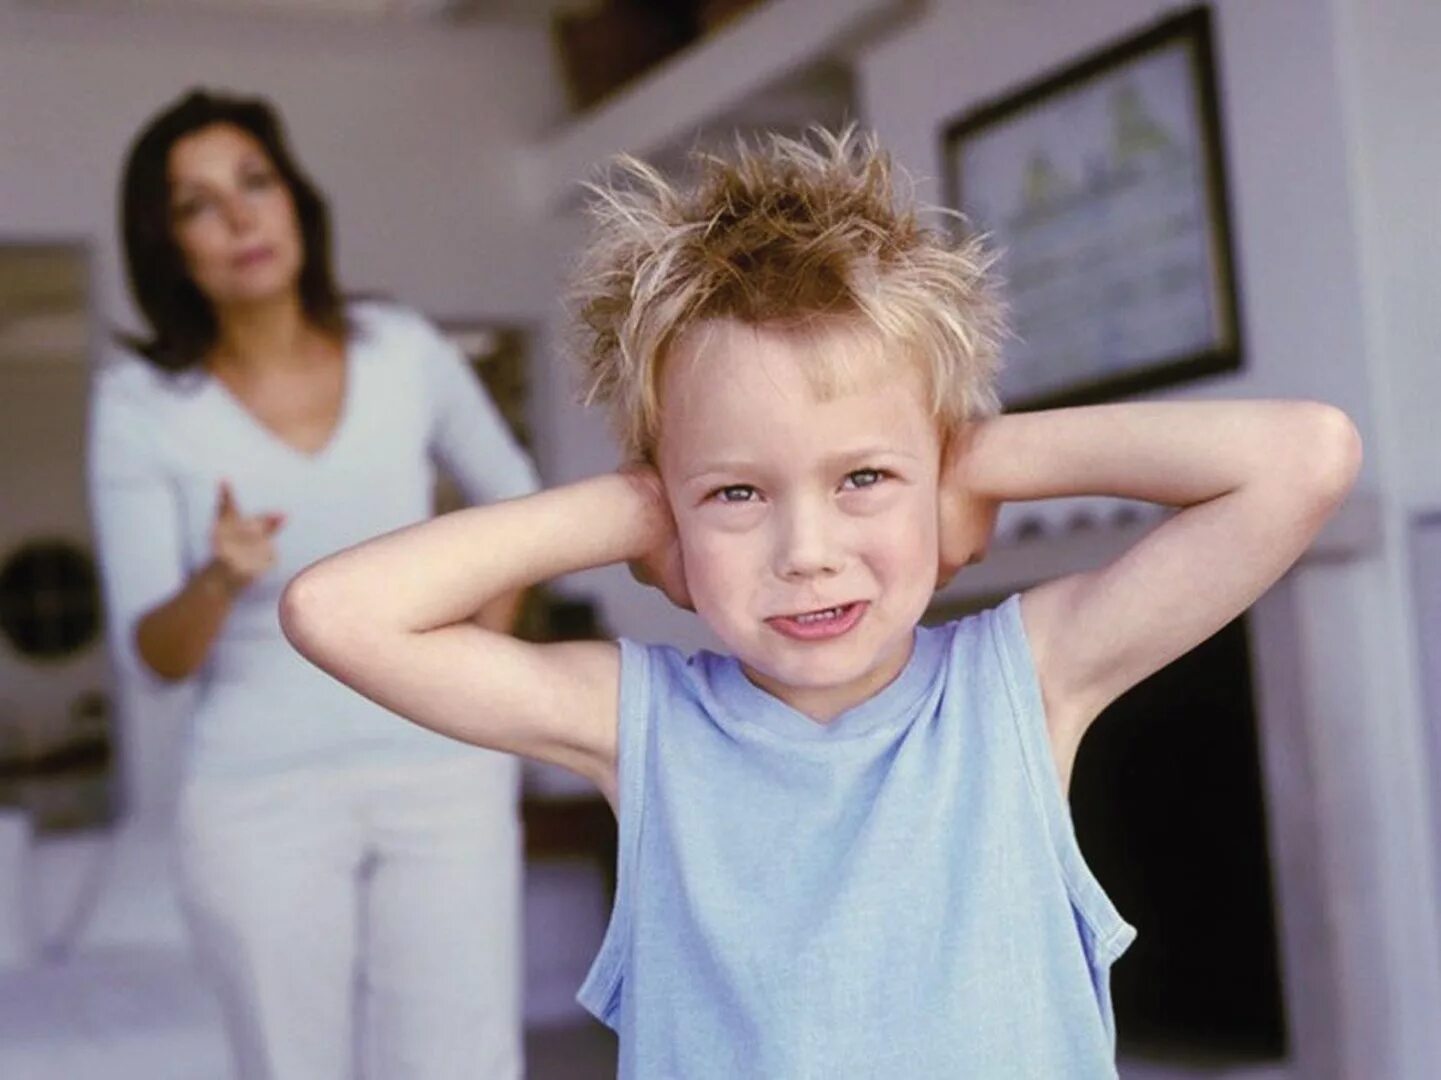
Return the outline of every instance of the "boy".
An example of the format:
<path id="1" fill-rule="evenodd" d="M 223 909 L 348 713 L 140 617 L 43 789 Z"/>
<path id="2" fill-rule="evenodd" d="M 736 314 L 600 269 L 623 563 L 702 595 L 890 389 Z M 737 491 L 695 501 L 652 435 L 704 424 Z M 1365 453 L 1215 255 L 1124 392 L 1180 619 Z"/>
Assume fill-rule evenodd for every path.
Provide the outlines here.
<path id="1" fill-rule="evenodd" d="M 622 1077 L 1089 1077 L 1115 1074 L 1108 969 L 1133 935 L 1084 866 L 1063 797 L 1079 740 L 1105 704 L 1233 619 L 1289 567 L 1351 486 L 1361 454 L 1355 428 L 1335 408 L 1303 402 L 1130 404 L 995 418 L 991 386 L 998 321 L 978 248 L 921 228 L 872 141 L 819 133 L 701 162 L 701 178 L 683 192 L 634 162 L 625 187 L 599 191 L 599 229 L 580 279 L 592 395 L 612 404 L 627 452 L 644 466 L 395 532 L 320 562 L 290 584 L 281 609 L 287 635 L 314 662 L 402 716 L 465 741 L 562 765 L 594 780 L 618 812 L 619 887 L 611 925 L 580 1000 L 620 1033 Z M 1045 583 L 975 617 L 935 630 L 917 626 L 938 581 L 983 553 L 1000 502 L 1081 494 L 1141 497 L 1182 509 L 1109 567 Z M 492 598 L 565 573 L 627 561 L 706 621 L 731 656 L 611 643 L 524 644 L 467 621 Z"/>

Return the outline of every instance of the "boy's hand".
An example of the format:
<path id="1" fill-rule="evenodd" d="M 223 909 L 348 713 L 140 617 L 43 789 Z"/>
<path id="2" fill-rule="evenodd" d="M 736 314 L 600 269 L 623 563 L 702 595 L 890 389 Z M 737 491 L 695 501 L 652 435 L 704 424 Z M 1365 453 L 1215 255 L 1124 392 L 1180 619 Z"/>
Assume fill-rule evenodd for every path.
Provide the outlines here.
<path id="1" fill-rule="evenodd" d="M 1001 502 L 978 494 L 971 488 L 968 466 L 976 432 L 985 421 L 969 423 L 952 438 L 943 451 L 938 504 L 939 522 L 939 552 L 937 588 L 944 587 L 963 566 L 983 560 L 990 544 Z"/>
<path id="2" fill-rule="evenodd" d="M 643 494 L 651 510 L 654 525 L 651 544 L 646 553 L 628 564 L 633 577 L 642 584 L 660 589 L 670 601 L 685 610 L 694 610 L 686 583 L 681 549 L 674 521 L 659 474 L 649 465 L 632 465 L 621 470 L 637 490 Z"/>

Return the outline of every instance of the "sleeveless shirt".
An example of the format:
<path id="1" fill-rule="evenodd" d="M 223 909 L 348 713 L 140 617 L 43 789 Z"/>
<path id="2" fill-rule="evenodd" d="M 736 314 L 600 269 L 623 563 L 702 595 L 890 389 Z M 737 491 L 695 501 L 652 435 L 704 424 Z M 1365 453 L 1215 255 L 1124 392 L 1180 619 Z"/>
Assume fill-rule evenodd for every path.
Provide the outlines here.
<path id="1" fill-rule="evenodd" d="M 1018 595 L 998 607 L 939 628 L 917 627 L 912 655 L 899 676 L 874 696 L 823 726 L 752 684 L 734 658 L 623 641 L 619 741 L 619 857 L 617 897 L 603 944 L 577 998 L 620 1036 L 620 1077 L 783 1080 L 1106 1077 L 1115 1075 L 1109 968 L 1134 937 L 1082 859 L 1050 752 L 1041 695 L 1021 619 Z"/>

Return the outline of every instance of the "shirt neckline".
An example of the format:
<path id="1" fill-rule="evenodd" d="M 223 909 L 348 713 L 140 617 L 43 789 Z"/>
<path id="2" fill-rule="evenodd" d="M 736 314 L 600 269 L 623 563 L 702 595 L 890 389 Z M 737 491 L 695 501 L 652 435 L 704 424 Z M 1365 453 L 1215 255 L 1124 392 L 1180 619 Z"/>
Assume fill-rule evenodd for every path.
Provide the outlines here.
<path id="1" fill-rule="evenodd" d="M 289 458 L 310 465 L 315 465 L 332 456 L 345 436 L 355 409 L 355 386 L 358 370 L 356 341 L 352 338 L 342 345 L 342 361 L 344 372 L 340 411 L 325 443 L 309 452 L 289 442 L 257 416 L 225 383 L 206 368 L 201 367 L 199 371 L 210 390 L 224 403 L 224 407 L 235 416 L 256 436 Z"/>
<path id="2" fill-rule="evenodd" d="M 825 723 L 817 722 L 751 681 L 735 656 L 720 657 L 712 684 L 721 703 L 743 722 L 756 724 L 781 737 L 798 741 L 838 741 L 861 737 L 909 717 L 940 675 L 940 655 L 945 647 L 945 633 L 919 624 L 913 632 L 911 653 L 900 673 L 880 691 Z"/>

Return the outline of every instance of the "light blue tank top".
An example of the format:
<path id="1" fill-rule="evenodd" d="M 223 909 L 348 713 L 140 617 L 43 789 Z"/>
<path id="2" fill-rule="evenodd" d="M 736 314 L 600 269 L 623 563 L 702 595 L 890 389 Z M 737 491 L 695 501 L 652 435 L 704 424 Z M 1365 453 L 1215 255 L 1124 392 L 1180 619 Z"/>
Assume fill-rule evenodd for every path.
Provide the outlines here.
<path id="1" fill-rule="evenodd" d="M 940 629 L 918 628 L 913 655 L 899 677 L 874 697 L 822 727 L 751 683 L 733 658 L 622 642 L 619 760 L 620 852 L 617 900 L 602 947 L 578 996 L 584 1006 L 619 1033 L 621 1078 L 704 1080 L 798 1080 L 1109 1077 L 1115 1074 L 1109 968 L 1134 937 L 1082 860 L 1050 753 L 1039 689 L 1015 595 L 999 607 Z"/>

